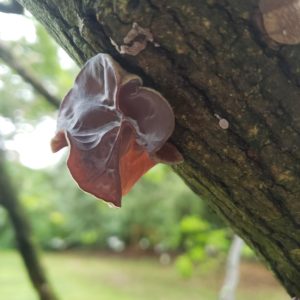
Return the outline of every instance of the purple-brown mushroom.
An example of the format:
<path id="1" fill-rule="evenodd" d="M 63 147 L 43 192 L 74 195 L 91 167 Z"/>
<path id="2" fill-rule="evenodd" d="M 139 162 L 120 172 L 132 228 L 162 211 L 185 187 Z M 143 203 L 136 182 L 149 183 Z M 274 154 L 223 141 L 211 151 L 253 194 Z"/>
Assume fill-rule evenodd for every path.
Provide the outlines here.
<path id="1" fill-rule="evenodd" d="M 259 0 L 259 8 L 262 15 L 262 18 L 264 29 L 267 34 L 271 39 L 280 44 L 284 44 L 293 45 L 300 43 L 300 0 Z"/>
<path id="2" fill-rule="evenodd" d="M 143 87 L 140 77 L 126 72 L 107 54 L 98 54 L 87 62 L 77 77 L 73 87 L 65 97 L 60 107 L 57 124 L 57 132 L 51 143 L 52 150 L 55 152 L 66 146 L 69 146 L 69 155 L 67 164 L 71 174 L 80 187 L 93 195 L 117 206 L 121 206 L 121 196 L 127 194 L 140 177 L 158 162 L 175 163 L 182 161 L 182 156 L 173 145 L 167 142 L 173 131 L 175 123 L 173 111 L 166 99 L 159 93 L 152 89 Z"/>

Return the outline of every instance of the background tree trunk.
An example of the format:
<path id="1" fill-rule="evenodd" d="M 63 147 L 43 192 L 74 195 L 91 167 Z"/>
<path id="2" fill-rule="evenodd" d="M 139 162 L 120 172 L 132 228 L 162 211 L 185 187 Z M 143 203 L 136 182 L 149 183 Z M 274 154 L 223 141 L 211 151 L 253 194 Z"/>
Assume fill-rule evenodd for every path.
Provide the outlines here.
<path id="1" fill-rule="evenodd" d="M 234 235 L 227 258 L 227 259 L 224 282 L 219 295 L 219 300 L 235 300 L 236 290 L 239 282 L 240 270 L 240 260 L 244 244 L 243 240 L 238 236 Z"/>
<path id="2" fill-rule="evenodd" d="M 16 241 L 21 255 L 31 281 L 33 286 L 38 294 L 40 300 L 58 300 L 48 280 L 39 258 L 37 248 L 33 239 L 33 235 L 29 224 L 21 204 L 19 201 L 15 188 L 12 184 L 6 169 L 5 158 L 4 152 L 1 148 L 1 135 L 0 138 L 0 203 L 7 211 L 10 220 L 14 229 Z"/>
<path id="3" fill-rule="evenodd" d="M 238 0 L 167 1 L 159 0 L 80 0 L 19 0 L 22 4 L 38 18 L 78 64 L 82 64 L 89 58 L 99 52 L 109 53 L 127 70 L 141 76 L 146 84 L 161 92 L 169 101 L 174 109 L 177 125 L 172 140 L 184 156 L 185 162 L 174 169 L 195 192 L 209 203 L 212 208 L 227 221 L 236 232 L 265 258 L 271 268 L 290 294 L 300 296 L 300 172 L 299 168 L 300 156 L 300 46 L 280 46 L 270 42 L 259 28 L 260 13 L 257 0 L 242 1 Z M 146 49 L 136 56 L 120 55 L 116 50 L 112 41 L 120 46 L 134 21 L 153 32 L 156 45 L 149 43 Z"/>

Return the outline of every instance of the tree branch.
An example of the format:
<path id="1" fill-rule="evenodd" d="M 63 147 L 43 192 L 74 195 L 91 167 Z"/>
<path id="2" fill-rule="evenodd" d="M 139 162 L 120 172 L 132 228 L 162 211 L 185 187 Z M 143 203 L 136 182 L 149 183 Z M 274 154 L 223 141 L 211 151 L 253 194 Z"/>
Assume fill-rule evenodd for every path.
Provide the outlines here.
<path id="1" fill-rule="evenodd" d="M 18 1 L 13 0 L 12 1 L 6 4 L 0 3 L 0 12 L 6 13 L 21 14 L 21 16 L 24 12 L 24 7 L 17 2 Z"/>
<path id="2" fill-rule="evenodd" d="M 60 100 L 55 96 L 49 92 L 45 86 L 31 73 L 29 69 L 25 67 L 22 63 L 20 63 L 18 58 L 1 42 L 0 43 L 0 59 L 2 59 L 5 63 L 6 64 L 15 71 L 27 82 L 31 85 L 32 85 L 35 90 L 47 100 L 50 104 L 56 108 L 58 108 L 60 104 Z"/>

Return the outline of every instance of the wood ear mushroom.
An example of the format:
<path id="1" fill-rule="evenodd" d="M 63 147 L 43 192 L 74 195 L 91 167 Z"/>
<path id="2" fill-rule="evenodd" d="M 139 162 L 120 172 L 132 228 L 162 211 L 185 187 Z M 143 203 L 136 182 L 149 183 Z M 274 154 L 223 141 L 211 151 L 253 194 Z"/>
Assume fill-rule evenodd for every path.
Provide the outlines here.
<path id="1" fill-rule="evenodd" d="M 280 44 L 294 45 L 300 43 L 300 0 L 259 0 L 259 8 L 262 15 L 262 21 L 265 31 L 269 38 Z"/>
<path id="2" fill-rule="evenodd" d="M 121 206 L 121 197 L 129 192 L 132 187 L 142 175 L 159 162 L 176 163 L 180 162 L 184 159 L 174 146 L 166 143 L 174 130 L 175 120 L 171 106 L 161 94 L 152 89 L 143 87 L 141 78 L 136 75 L 127 73 L 107 54 L 98 54 L 87 62 L 77 77 L 73 87 L 65 97 L 60 107 L 57 124 L 57 132 L 51 143 L 53 153 L 69 145 L 69 155 L 67 164 L 71 174 L 80 187 L 85 191 L 117 206 Z"/>

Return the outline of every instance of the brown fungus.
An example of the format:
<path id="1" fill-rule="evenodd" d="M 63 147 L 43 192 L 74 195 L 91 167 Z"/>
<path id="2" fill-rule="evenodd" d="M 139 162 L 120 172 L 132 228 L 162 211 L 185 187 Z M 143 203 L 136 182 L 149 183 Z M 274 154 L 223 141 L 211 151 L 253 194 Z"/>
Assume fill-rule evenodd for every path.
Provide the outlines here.
<path id="1" fill-rule="evenodd" d="M 83 190 L 117 206 L 121 206 L 121 197 L 127 193 L 142 175 L 158 162 L 175 163 L 182 161 L 182 156 L 173 145 L 166 143 L 174 129 L 175 121 L 173 111 L 166 99 L 159 93 L 152 89 L 143 87 L 141 78 L 136 75 L 130 74 L 123 70 L 108 54 L 98 54 L 87 62 L 77 77 L 73 87 L 65 97 L 61 105 L 58 117 L 56 136 L 52 139 L 51 148 L 55 152 L 66 146 L 70 146 L 67 164 L 71 174 L 78 184 Z"/>
<path id="2" fill-rule="evenodd" d="M 271 39 L 278 43 L 283 44 L 289 44 L 291 45 L 300 43 L 300 0 L 260 0 L 259 5 L 260 10 L 262 14 L 263 25 L 266 32 Z"/>

